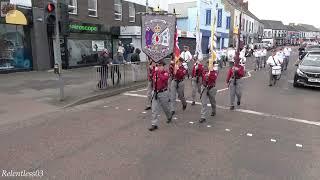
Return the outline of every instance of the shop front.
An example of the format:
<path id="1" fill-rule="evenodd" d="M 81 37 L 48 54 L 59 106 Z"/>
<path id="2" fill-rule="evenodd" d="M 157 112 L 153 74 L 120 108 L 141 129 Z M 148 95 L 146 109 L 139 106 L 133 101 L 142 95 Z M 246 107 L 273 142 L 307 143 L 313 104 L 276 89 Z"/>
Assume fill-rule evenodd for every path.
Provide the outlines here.
<path id="1" fill-rule="evenodd" d="M 32 52 L 30 34 L 32 26 L 32 17 L 31 0 L 30 3 L 25 3 L 29 0 L 25 0 L 23 5 L 10 3 L 9 1 L 1 1 L 0 31 L 0 73 L 3 73 L 17 71 L 25 71 L 32 70 Z"/>
<path id="2" fill-rule="evenodd" d="M 61 42 L 63 68 L 70 68 L 88 66 L 96 65 L 99 63 L 98 59 L 99 53 L 106 49 L 112 54 L 113 45 L 112 38 L 112 29 L 111 27 L 99 24 L 82 23 L 78 22 L 72 22 L 69 26 L 70 35 Z"/>

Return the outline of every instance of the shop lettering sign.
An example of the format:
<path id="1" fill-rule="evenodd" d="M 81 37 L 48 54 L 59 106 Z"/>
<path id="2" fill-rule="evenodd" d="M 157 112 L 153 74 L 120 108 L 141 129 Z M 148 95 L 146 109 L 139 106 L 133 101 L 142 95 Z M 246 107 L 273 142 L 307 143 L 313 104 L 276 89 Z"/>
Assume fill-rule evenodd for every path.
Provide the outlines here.
<path id="1" fill-rule="evenodd" d="M 6 15 L 7 15 L 9 11 L 14 10 L 16 10 L 16 5 L 12 4 L 11 4 L 8 2 L 1 2 L 1 17 L 6 17 Z"/>
<path id="2" fill-rule="evenodd" d="M 69 27 L 70 31 L 78 31 L 93 32 L 98 32 L 98 28 L 97 26 L 83 25 L 74 24 L 70 24 Z"/>

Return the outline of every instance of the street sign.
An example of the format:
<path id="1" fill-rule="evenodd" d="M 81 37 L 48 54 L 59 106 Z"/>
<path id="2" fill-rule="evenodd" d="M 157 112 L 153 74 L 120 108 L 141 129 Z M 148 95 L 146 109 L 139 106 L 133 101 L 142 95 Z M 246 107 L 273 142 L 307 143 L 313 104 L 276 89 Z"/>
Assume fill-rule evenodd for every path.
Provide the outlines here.
<path id="1" fill-rule="evenodd" d="M 169 55 L 173 52 L 174 42 L 174 35 L 176 27 L 176 17 L 173 15 L 150 14 L 149 14 L 142 15 L 142 51 L 149 57 L 154 61 L 157 62 L 163 59 Z"/>

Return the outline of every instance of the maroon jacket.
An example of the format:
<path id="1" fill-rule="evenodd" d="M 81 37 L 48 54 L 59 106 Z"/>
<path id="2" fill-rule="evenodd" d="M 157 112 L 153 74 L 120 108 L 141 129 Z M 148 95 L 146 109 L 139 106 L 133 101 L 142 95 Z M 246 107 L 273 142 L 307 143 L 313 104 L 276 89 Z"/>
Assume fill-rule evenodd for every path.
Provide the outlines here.
<path id="1" fill-rule="evenodd" d="M 201 77 L 202 75 L 202 73 L 204 69 L 202 64 L 198 64 L 198 72 L 196 69 L 196 63 L 195 63 L 192 70 L 192 77 Z"/>
<path id="2" fill-rule="evenodd" d="M 168 88 L 168 83 L 169 75 L 167 71 L 165 70 L 161 70 L 163 71 L 157 70 L 159 71 L 154 71 L 153 78 L 153 90 L 158 91 L 163 90 Z"/>
<path id="3" fill-rule="evenodd" d="M 236 74 L 236 79 L 242 79 L 240 78 L 244 77 L 245 74 L 244 67 L 240 65 L 236 65 L 234 66 L 239 68 L 239 69 Z M 229 83 L 229 82 L 233 76 L 234 73 L 232 68 L 230 68 L 227 75 L 227 79 L 226 82 Z"/>
<path id="4" fill-rule="evenodd" d="M 187 74 L 187 70 L 185 69 L 183 65 L 181 65 L 177 70 L 175 76 L 174 74 L 174 78 L 175 80 L 179 80 L 179 81 L 184 79 L 185 75 Z"/>
<path id="5" fill-rule="evenodd" d="M 218 73 L 214 70 L 210 71 L 209 76 L 208 74 L 209 70 L 203 70 L 202 75 L 202 84 L 206 87 L 214 87 L 216 83 L 216 80 L 218 76 Z"/>

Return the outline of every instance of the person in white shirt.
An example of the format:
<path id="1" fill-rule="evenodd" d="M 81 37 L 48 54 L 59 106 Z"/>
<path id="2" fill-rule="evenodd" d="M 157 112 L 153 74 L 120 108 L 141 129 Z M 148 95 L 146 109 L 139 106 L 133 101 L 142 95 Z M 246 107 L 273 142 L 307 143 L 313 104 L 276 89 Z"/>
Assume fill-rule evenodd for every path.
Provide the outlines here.
<path id="1" fill-rule="evenodd" d="M 255 71 L 260 70 L 260 50 L 259 49 L 255 49 L 253 55 L 254 53 L 255 61 L 256 65 L 255 63 L 255 70 L 254 68 Z"/>
<path id="2" fill-rule="evenodd" d="M 226 66 L 227 58 L 227 50 L 228 49 L 224 48 L 222 50 L 222 58 L 224 66 Z"/>
<path id="3" fill-rule="evenodd" d="M 263 67 L 265 68 L 266 67 L 267 55 L 267 50 L 268 49 L 264 48 L 262 50 L 262 57 Z"/>
<path id="4" fill-rule="evenodd" d="M 222 61 L 222 50 L 216 50 L 217 61 L 218 63 L 219 68 L 220 68 L 224 67 L 221 65 L 223 64 Z"/>
<path id="5" fill-rule="evenodd" d="M 280 50 L 276 53 L 278 54 L 276 54 L 280 61 L 281 61 L 281 66 L 283 72 L 284 69 L 284 62 L 283 64 L 285 57 L 282 47 L 281 49 L 280 47 Z"/>
<path id="6" fill-rule="evenodd" d="M 285 59 L 283 60 L 285 60 L 284 63 L 284 70 L 287 70 L 287 67 L 289 63 L 291 50 L 287 47 L 285 47 L 284 50 Z"/>
<path id="7" fill-rule="evenodd" d="M 278 55 L 282 52 L 278 51 L 278 53 L 276 50 L 272 50 L 272 54 L 268 59 L 266 63 L 270 66 L 269 73 L 270 74 L 269 79 L 269 86 L 272 86 L 273 83 L 272 82 L 274 79 L 275 78 L 273 74 L 272 73 L 272 67 L 278 66 L 282 66 L 283 61 L 282 60 L 281 55 Z M 280 67 L 279 67 L 280 69 L 282 68 Z"/>
<path id="8" fill-rule="evenodd" d="M 235 49 L 231 47 L 227 50 L 227 57 L 229 62 L 233 62 L 234 60 L 235 53 Z"/>
<path id="9" fill-rule="evenodd" d="M 185 60 L 183 61 L 187 64 L 188 70 L 187 68 L 188 74 L 188 79 L 189 79 L 191 72 L 192 74 L 192 69 L 193 65 L 192 61 L 191 61 L 193 57 L 192 56 L 189 50 L 189 47 L 188 46 L 184 46 L 184 50 L 181 54 L 180 57 L 181 57 Z"/>

